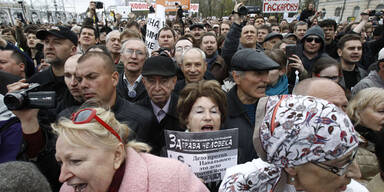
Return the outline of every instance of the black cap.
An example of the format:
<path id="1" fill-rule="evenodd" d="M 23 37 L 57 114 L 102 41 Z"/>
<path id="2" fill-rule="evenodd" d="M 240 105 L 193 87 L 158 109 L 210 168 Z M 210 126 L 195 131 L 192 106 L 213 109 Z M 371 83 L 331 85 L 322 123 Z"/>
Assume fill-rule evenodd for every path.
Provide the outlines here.
<path id="1" fill-rule="evenodd" d="M 242 49 L 236 52 L 232 58 L 232 68 L 233 70 L 244 71 L 250 71 L 255 70 L 260 71 L 276 69 L 280 68 L 280 65 L 266 55 L 262 51 L 255 49 L 248 48 L 246 49 Z"/>
<path id="2" fill-rule="evenodd" d="M 78 43 L 78 40 L 77 35 L 68 28 L 64 26 L 55 26 L 48 30 L 41 30 L 36 33 L 36 37 L 41 40 L 44 40 L 48 35 L 52 35 L 62 39 L 69 39 L 76 47 Z"/>
<path id="3" fill-rule="evenodd" d="M 171 77 L 169 76 L 175 76 L 177 72 L 176 64 L 170 57 L 160 56 L 155 56 L 148 58 L 145 62 L 142 71 L 142 75 L 145 76 L 155 75 Z"/>
<path id="4" fill-rule="evenodd" d="M 286 39 L 290 37 L 295 37 L 296 41 L 298 39 L 296 35 L 293 33 L 288 33 L 284 35 L 285 40 Z"/>
<path id="5" fill-rule="evenodd" d="M 263 43 L 276 37 L 280 38 L 281 41 L 283 38 L 283 37 L 280 33 L 274 32 L 272 32 L 268 34 L 265 38 Z"/>
<path id="6" fill-rule="evenodd" d="M 193 31 L 193 29 L 198 27 L 199 28 L 204 29 L 204 25 L 199 23 L 195 23 L 193 24 L 189 27 L 191 31 L 192 29 Z"/>

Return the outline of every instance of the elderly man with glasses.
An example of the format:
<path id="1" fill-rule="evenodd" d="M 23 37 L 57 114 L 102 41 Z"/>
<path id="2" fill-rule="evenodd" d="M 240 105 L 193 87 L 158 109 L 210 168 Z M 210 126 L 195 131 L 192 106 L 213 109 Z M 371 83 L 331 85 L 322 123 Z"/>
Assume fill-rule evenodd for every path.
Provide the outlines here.
<path id="1" fill-rule="evenodd" d="M 142 81 L 142 77 L 141 73 L 145 61 L 148 57 L 148 53 L 144 43 L 141 39 L 130 39 L 126 41 L 122 44 L 121 56 L 121 60 L 124 65 L 124 72 L 119 75 L 119 81 L 117 87 L 117 91 L 118 95 L 127 100 L 131 102 L 136 102 L 141 99 L 145 98 L 147 95 L 144 85 Z"/>

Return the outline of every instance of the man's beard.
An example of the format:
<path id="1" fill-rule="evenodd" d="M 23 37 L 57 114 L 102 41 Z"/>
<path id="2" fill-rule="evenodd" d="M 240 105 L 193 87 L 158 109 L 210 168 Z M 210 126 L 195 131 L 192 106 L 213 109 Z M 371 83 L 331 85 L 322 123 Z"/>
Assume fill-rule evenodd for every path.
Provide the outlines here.
<path id="1" fill-rule="evenodd" d="M 45 59 L 46 62 L 50 64 L 54 67 L 62 67 L 64 64 L 66 62 L 61 59 L 56 57 L 55 59 Z"/>

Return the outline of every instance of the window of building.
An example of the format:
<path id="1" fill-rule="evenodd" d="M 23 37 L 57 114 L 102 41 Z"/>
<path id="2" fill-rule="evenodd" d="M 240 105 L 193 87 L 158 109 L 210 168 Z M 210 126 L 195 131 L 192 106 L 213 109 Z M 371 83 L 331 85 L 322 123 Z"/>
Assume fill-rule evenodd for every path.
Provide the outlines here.
<path id="1" fill-rule="evenodd" d="M 384 9 L 384 4 L 379 4 L 378 6 L 377 4 L 376 10 L 380 10 Z"/>
<path id="2" fill-rule="evenodd" d="M 340 16 L 341 12 L 341 8 L 339 7 L 338 6 L 335 10 L 335 16 L 338 17 Z"/>
<path id="3" fill-rule="evenodd" d="M 360 14 L 360 7 L 359 6 L 355 6 L 353 10 L 353 15 L 352 16 L 356 18 L 358 18 Z"/>

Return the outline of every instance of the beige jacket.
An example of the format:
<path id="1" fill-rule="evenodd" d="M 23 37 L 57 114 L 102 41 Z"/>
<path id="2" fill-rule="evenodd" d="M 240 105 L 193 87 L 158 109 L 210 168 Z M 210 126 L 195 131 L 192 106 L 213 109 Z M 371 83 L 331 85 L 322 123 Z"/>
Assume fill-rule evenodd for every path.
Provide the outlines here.
<path id="1" fill-rule="evenodd" d="M 367 187 L 370 192 L 383 192 L 384 190 L 384 182 L 380 175 L 381 174 L 377 174 L 368 184 Z"/>

